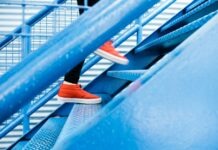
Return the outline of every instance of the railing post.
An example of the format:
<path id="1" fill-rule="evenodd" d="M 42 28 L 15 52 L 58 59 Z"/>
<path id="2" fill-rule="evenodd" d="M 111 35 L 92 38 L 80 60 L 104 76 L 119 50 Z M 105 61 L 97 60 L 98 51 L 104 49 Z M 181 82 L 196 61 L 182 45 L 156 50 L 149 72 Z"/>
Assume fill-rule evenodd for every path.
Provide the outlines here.
<path id="1" fill-rule="evenodd" d="M 142 19 L 141 15 L 136 21 L 136 22 L 138 25 L 137 38 L 137 44 L 138 44 L 142 41 L 143 33 Z"/>
<path id="2" fill-rule="evenodd" d="M 30 40 L 31 27 L 25 23 L 25 14 L 26 16 L 25 9 L 26 9 L 25 0 L 22 0 L 22 49 L 21 53 L 22 55 L 22 59 L 26 57 L 29 53 L 31 49 L 31 38 Z M 28 103 L 21 109 L 21 113 L 24 115 L 22 123 L 23 125 L 23 134 L 27 133 L 30 129 L 30 126 L 29 123 L 30 125 L 29 121 L 30 123 L 29 117 L 26 112 L 27 112 L 30 106 L 30 103 Z"/>

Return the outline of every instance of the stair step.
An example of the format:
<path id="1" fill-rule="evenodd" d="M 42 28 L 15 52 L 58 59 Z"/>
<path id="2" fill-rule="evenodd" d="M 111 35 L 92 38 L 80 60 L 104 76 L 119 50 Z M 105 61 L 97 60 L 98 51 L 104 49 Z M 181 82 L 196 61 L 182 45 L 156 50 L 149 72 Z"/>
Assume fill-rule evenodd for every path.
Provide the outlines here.
<path id="1" fill-rule="evenodd" d="M 174 26 L 179 23 L 184 22 L 191 22 L 191 20 L 189 20 L 189 18 L 198 13 L 202 11 L 202 15 L 200 16 L 205 15 L 206 15 L 205 13 L 209 14 L 207 13 L 214 11 L 218 9 L 218 1 L 216 0 L 210 0 L 206 2 L 195 8 L 189 12 L 178 18 L 174 20 L 168 24 L 162 27 L 161 30 L 162 31 L 164 31 Z M 211 10 L 208 9 L 208 7 L 211 7 L 209 6 L 213 6 Z M 200 17 L 198 14 L 197 17 Z"/>
<path id="2" fill-rule="evenodd" d="M 23 149 L 30 150 L 42 150 L 40 149 L 47 150 L 45 149 L 50 150 L 52 148 L 56 140 L 59 135 L 64 124 L 66 120 L 66 117 L 63 117 L 59 118 L 49 118 L 47 121 L 33 137 L 25 146 Z"/>
<path id="3" fill-rule="evenodd" d="M 102 108 L 102 104 L 91 105 L 81 104 L 75 104 L 72 109 L 71 113 L 70 113 L 66 122 L 57 140 L 56 144 L 57 144 L 63 140 L 69 136 L 67 135 L 73 134 L 71 133 L 77 130 L 80 126 L 91 118 Z M 55 147 L 54 148 L 55 150 Z"/>
<path id="4" fill-rule="evenodd" d="M 187 25 L 167 34 L 156 39 L 143 45 L 136 48 L 135 50 L 136 52 L 140 52 L 144 50 L 153 49 L 156 47 L 156 48 L 165 47 L 170 47 L 175 46 L 182 42 L 184 40 L 191 34 L 203 25 L 214 16 L 218 13 L 218 11 L 215 11 L 211 13 L 203 17 L 202 17 L 191 23 L 190 23 Z"/>
<path id="5" fill-rule="evenodd" d="M 200 0 L 196 1 L 187 7 L 186 10 L 187 12 L 200 5 L 206 1 L 207 0 Z"/>
<path id="6" fill-rule="evenodd" d="M 109 76 L 117 78 L 126 80 L 130 81 L 134 81 L 138 78 L 145 73 L 146 73 L 146 70 L 123 70 L 119 71 L 108 71 L 107 74 Z"/>

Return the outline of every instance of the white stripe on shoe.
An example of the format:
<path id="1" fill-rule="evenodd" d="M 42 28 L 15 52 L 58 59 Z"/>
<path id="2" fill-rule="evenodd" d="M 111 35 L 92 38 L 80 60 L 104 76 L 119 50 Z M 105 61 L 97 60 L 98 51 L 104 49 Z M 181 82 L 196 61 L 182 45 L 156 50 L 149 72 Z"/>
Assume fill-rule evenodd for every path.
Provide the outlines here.
<path id="1" fill-rule="evenodd" d="M 124 58 L 119 57 L 106 52 L 100 49 L 97 49 L 94 53 L 104 58 L 116 63 L 125 65 L 129 63 L 129 60 Z"/>
<path id="2" fill-rule="evenodd" d="M 97 104 L 102 102 L 102 100 L 99 96 L 99 98 L 92 99 L 88 99 L 74 98 L 68 98 L 57 96 L 57 99 L 60 101 L 68 103 L 73 103 L 88 104 Z"/>

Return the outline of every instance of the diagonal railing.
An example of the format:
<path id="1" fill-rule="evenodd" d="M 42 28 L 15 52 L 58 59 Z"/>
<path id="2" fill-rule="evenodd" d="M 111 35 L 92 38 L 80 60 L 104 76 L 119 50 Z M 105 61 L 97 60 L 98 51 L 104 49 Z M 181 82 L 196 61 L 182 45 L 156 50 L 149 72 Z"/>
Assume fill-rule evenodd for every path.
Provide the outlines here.
<path id="1" fill-rule="evenodd" d="M 25 10 L 27 6 L 36 7 L 41 5 L 29 3 L 21 2 L 23 3 L 16 3 L 2 2 L 1 5 L 9 5 L 26 6 L 21 10 L 23 10 L 22 14 L 23 18 L 22 20 L 22 24 L 10 33 L 6 34 L 4 38 L 0 42 L 1 51 L 0 52 L 0 57 L 1 61 L 0 66 L 0 73 L 2 74 L 8 71 L 10 68 L 18 63 L 26 56 L 31 52 L 34 51 L 43 44 L 51 37 L 58 32 L 62 30 L 76 19 L 75 16 L 77 16 L 78 8 L 87 9 L 87 6 L 78 6 L 74 1 L 60 0 L 56 0 L 51 4 L 46 4 L 46 6 L 35 15 L 28 20 L 24 19 L 25 15 Z M 26 112 L 29 108 L 25 108 L 25 109 L 18 113 L 13 115 L 13 116 L 1 125 L 0 134 L 4 131 L 5 127 L 8 129 L 12 129 L 10 125 L 15 126 L 18 118 L 26 118 L 27 123 L 22 119 L 25 133 L 29 128 L 29 117 Z M 57 83 L 55 83 L 46 90 L 44 91 L 33 100 L 31 102 L 30 107 L 39 101 L 39 99 L 43 99 L 50 91 Z M 3 36 L 5 33 L 0 32 Z M 55 22 L 61 22 L 61 24 Z"/>
<path id="2" fill-rule="evenodd" d="M 130 36 L 139 31 L 140 27 L 145 25 L 152 19 L 156 16 L 162 11 L 174 2 L 174 0 L 169 0 L 158 7 L 158 9 L 156 9 L 150 13 L 149 13 L 145 16 L 143 18 L 140 25 L 136 23 L 132 26 L 125 32 L 119 36 L 115 39 L 114 38 L 114 43 L 115 47 L 119 46 L 120 44 L 130 37 Z M 31 115 L 34 112 L 43 105 L 49 100 L 56 95 L 59 85 L 60 84 L 56 84 L 52 90 L 46 94 L 29 109 L 26 113 L 27 116 Z M 21 122 L 24 117 L 24 115 L 21 115 L 13 121 L 14 122 L 4 128 L 0 134 L 0 135 L 4 135 L 9 131 L 15 127 L 15 126 Z M 101 57 L 96 56 L 95 57 L 86 63 L 86 64 L 83 69 L 82 74 L 98 61 L 101 59 L 99 58 Z M 95 61 L 96 59 L 97 61 Z"/>
<path id="3" fill-rule="evenodd" d="M 95 49 L 131 22 L 135 18 L 142 14 L 147 9 L 157 2 L 157 1 L 131 0 L 127 1 L 122 0 L 118 1 L 105 0 L 94 6 L 90 12 L 83 15 L 79 18 L 77 22 L 72 24 L 62 32 L 58 34 L 38 50 L 25 58 L 22 62 L 4 75 L 0 80 L 1 85 L 0 89 L 1 93 L 0 98 L 0 110 L 2 115 L 0 119 L 0 122 L 2 122 L 32 99 L 35 95 L 44 89 L 50 84 L 52 83 L 82 60 Z M 103 30 L 95 32 L 95 28 L 99 26 L 103 27 Z M 71 64 L 72 58 L 77 58 L 76 64 Z M 44 79 L 45 74 L 52 75 L 50 79 Z M 96 33 L 90 38 L 90 33 Z M 22 75 L 22 80 L 15 80 L 21 77 Z M 19 97 L 19 100 L 15 101 L 13 100 Z M 69 32 L 74 29 L 75 32 Z M 70 50 L 74 48 L 74 52 Z M 82 50 L 86 48 L 86 52 Z M 22 72 L 26 72 L 25 76 Z M 100 13 L 96 14 L 96 12 L 102 12 Z M 86 30 L 84 32 L 81 28 Z M 26 93 L 21 95 L 20 93 Z M 37 83 L 39 84 L 32 84 Z"/>

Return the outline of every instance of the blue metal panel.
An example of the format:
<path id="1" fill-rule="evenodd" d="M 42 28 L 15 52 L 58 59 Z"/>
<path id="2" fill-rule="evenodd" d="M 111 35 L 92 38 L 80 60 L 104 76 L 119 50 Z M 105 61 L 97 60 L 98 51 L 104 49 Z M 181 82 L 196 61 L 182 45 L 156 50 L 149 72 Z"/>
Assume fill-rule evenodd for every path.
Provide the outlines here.
<path id="1" fill-rule="evenodd" d="M 58 117 L 59 118 L 50 118 L 40 129 L 27 144 L 23 148 L 23 150 L 50 150 L 54 145 L 59 135 L 66 120 L 66 117 L 62 118 Z"/>
<path id="2" fill-rule="evenodd" d="M 120 1 L 106 0 L 100 2 L 93 7 L 89 13 L 85 13 L 79 18 L 77 22 L 72 24 L 62 32 L 58 34 L 38 50 L 30 55 L 22 62 L 4 75 L 0 80 L 1 87 L 0 88 L 0 111 L 1 115 L 0 122 L 4 121 L 9 116 L 18 110 L 22 106 L 33 98 L 38 93 L 44 89 L 50 84 L 62 76 L 81 61 L 92 52 L 133 20 L 157 2 L 158 0 L 149 1 L 139 0 L 135 1 L 131 0 L 127 1 L 123 0 Z M 101 25 L 101 30 L 97 30 L 95 29 Z M 45 78 L 45 75 L 50 75 L 50 78 Z M 73 65 L 71 61 L 77 59 Z"/>
<path id="3" fill-rule="evenodd" d="M 109 76 L 121 79 L 132 81 L 134 81 L 142 75 L 146 73 L 146 70 L 123 70 L 119 71 L 108 71 L 107 74 Z"/>
<path id="4" fill-rule="evenodd" d="M 84 127 L 65 139 L 61 144 L 61 149 L 67 149 L 72 148 L 81 150 L 92 149 L 103 149 L 107 150 L 116 149 L 152 149 L 196 149 L 200 150 L 211 149 L 218 149 L 218 119 L 217 114 L 218 104 L 217 100 L 218 94 L 218 77 L 217 79 L 218 71 L 217 47 L 218 33 L 218 15 L 210 21 L 192 36 L 156 65 L 137 81 L 143 84 L 139 89 L 126 96 L 125 104 L 121 102 L 116 108 L 104 108 L 110 110 L 110 113 L 99 113 L 100 118 L 96 118 L 92 123 L 87 123 Z M 152 80 L 148 74 L 153 74 Z M 155 70 L 159 70 L 157 74 Z"/>
<path id="5" fill-rule="evenodd" d="M 145 44 L 145 45 L 138 46 L 135 50 L 136 52 L 140 52 L 146 50 L 153 49 L 151 50 L 155 49 L 153 48 L 160 49 L 161 46 L 166 48 L 173 47 L 174 47 L 180 43 L 185 39 L 192 33 L 203 25 L 210 19 L 215 15 L 216 15 L 218 11 L 217 11 L 210 13 L 210 14 L 198 19 L 195 21 L 185 26 L 180 28 L 175 31 L 171 32 L 168 34 L 154 40 L 150 42 Z"/>

